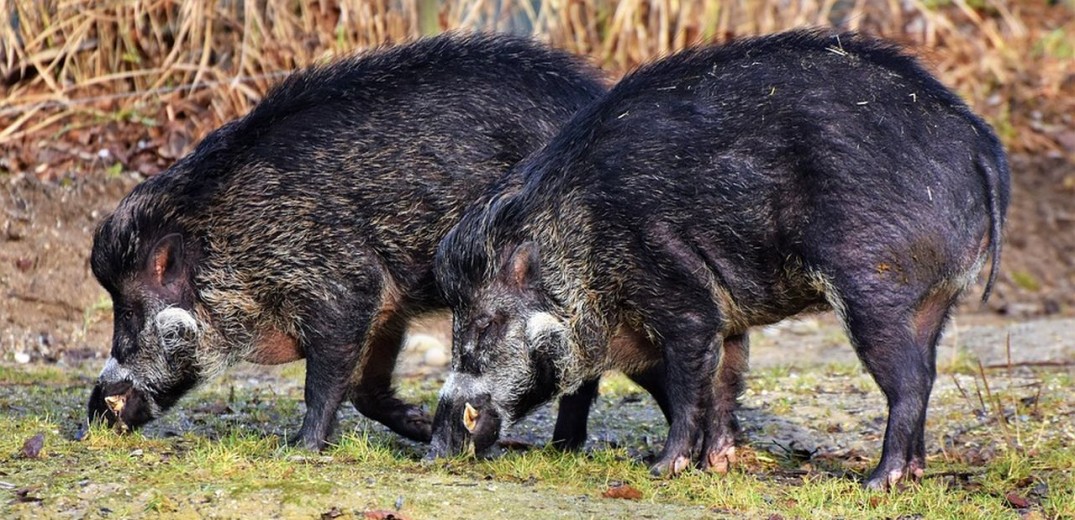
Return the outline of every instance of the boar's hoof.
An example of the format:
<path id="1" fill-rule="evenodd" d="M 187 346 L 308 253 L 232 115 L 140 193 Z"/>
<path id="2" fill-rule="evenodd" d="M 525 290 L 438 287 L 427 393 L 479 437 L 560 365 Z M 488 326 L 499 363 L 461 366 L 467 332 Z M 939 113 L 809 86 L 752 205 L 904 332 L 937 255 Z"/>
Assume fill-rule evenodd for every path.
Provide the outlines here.
<path id="1" fill-rule="evenodd" d="M 301 431 L 297 434 L 288 438 L 286 442 L 290 446 L 294 448 L 306 449 L 315 452 L 320 452 L 327 444 L 324 439 L 315 438 L 314 436 L 307 435 Z"/>
<path id="2" fill-rule="evenodd" d="M 864 484 L 864 488 L 874 491 L 881 491 L 896 490 L 902 486 L 898 485 L 919 481 L 924 474 L 924 470 L 921 466 L 912 463 L 904 467 L 890 470 L 884 471 L 879 468 L 873 472 L 870 477 Z"/>
<path id="3" fill-rule="evenodd" d="M 736 461 L 736 447 L 733 445 L 718 449 L 710 450 L 703 462 L 704 464 L 703 469 L 712 473 L 725 474 L 733 467 Z"/>
<path id="4" fill-rule="evenodd" d="M 675 459 L 670 461 L 666 460 L 657 461 L 650 469 L 651 475 L 656 477 L 675 476 L 686 470 L 690 464 L 690 458 L 685 455 L 678 455 Z"/>
<path id="5" fill-rule="evenodd" d="M 432 438 L 432 419 L 423 407 L 407 403 L 397 398 L 393 394 L 365 393 L 356 391 L 352 397 L 352 401 L 360 413 L 367 417 L 384 425 L 396 433 L 407 438 L 418 442 L 429 443 Z"/>
<path id="6" fill-rule="evenodd" d="M 393 431 L 407 438 L 418 442 L 429 443 L 432 438 L 432 419 L 423 407 L 412 405 L 402 405 L 390 414 L 383 423 Z"/>

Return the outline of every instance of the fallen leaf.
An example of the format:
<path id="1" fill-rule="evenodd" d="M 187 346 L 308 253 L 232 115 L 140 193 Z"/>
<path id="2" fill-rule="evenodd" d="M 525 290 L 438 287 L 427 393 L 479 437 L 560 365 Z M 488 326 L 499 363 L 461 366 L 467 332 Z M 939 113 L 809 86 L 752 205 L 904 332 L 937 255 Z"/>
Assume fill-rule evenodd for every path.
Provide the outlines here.
<path id="1" fill-rule="evenodd" d="M 608 498 L 632 500 L 637 500 L 642 498 L 642 494 L 638 489 L 626 484 L 616 486 L 612 486 L 602 493 L 603 498 Z"/>
<path id="2" fill-rule="evenodd" d="M 1020 509 L 1024 509 L 1030 507 L 1029 501 L 1025 498 L 1014 492 L 1008 492 L 1005 496 L 1006 501 L 1011 507 Z"/>
<path id="3" fill-rule="evenodd" d="M 18 270 L 24 272 L 28 271 L 34 266 L 34 262 L 31 258 L 20 257 L 15 260 L 15 265 Z"/>
<path id="4" fill-rule="evenodd" d="M 44 443 L 44 433 L 38 433 L 24 442 L 21 452 L 22 458 L 34 459 L 38 458 L 43 447 Z"/>
<path id="5" fill-rule="evenodd" d="M 408 520 L 410 518 L 396 511 L 380 510 L 373 510 L 364 512 L 364 518 L 368 520 Z"/>

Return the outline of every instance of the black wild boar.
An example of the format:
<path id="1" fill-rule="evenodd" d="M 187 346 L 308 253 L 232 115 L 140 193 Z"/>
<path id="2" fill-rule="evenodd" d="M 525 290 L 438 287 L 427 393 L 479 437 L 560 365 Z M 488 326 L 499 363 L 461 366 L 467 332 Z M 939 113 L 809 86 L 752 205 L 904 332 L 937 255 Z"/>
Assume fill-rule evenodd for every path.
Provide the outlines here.
<path id="1" fill-rule="evenodd" d="M 865 482 L 873 489 L 921 476 L 925 462 L 924 421 L 935 370 L 935 346 L 950 309 L 992 255 L 993 264 L 982 300 L 988 296 L 1000 257 L 1000 239 L 1009 197 L 1009 173 L 1003 149 L 989 127 L 910 57 L 888 43 L 853 34 L 795 31 L 718 46 L 694 48 L 643 67 L 626 77 L 603 98 L 581 110 L 546 147 L 517 165 L 523 186 L 474 205 L 438 247 L 435 274 L 455 317 L 452 368 L 434 419 L 433 455 L 457 452 L 470 442 L 478 452 L 496 439 L 502 423 L 515 421 L 539 404 L 572 391 L 611 367 L 634 372 L 662 366 L 671 424 L 668 439 L 652 471 L 675 474 L 689 465 L 695 438 L 701 442 L 700 467 L 723 471 L 732 460 L 737 427 L 734 412 L 747 364 L 747 332 L 750 326 L 772 323 L 804 311 L 831 308 L 839 314 L 858 354 L 888 399 L 889 415 L 881 461 Z"/>
<path id="2" fill-rule="evenodd" d="M 212 132 L 189 156 L 134 189 L 96 231 L 91 260 L 93 273 L 113 298 L 115 321 L 111 355 L 88 403 L 89 416 L 136 427 L 158 416 L 194 386 L 241 359 L 268 365 L 306 358 L 305 417 L 294 441 L 317 450 L 329 434 L 340 402 L 349 398 L 360 412 L 409 438 L 428 442 L 431 424 L 423 409 L 398 400 L 392 386 L 392 372 L 408 320 L 416 314 L 444 306 L 431 273 L 436 244 L 477 197 L 516 162 L 549 140 L 572 113 L 604 91 L 595 70 L 568 55 L 516 37 L 447 35 L 374 52 L 292 74 L 247 115 Z"/>

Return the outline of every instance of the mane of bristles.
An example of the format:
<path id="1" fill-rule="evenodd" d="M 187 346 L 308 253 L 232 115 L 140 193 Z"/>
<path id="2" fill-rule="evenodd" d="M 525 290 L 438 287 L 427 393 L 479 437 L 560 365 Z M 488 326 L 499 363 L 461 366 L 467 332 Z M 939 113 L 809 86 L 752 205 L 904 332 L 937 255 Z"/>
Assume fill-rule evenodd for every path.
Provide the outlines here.
<path id="1" fill-rule="evenodd" d="M 811 28 L 794 30 L 768 35 L 736 39 L 724 44 L 694 47 L 641 66 L 626 76 L 609 94 L 609 99 L 613 99 L 620 92 L 631 92 L 646 88 L 648 84 L 663 80 L 687 68 L 724 67 L 739 61 L 767 55 L 776 55 L 784 51 L 792 51 L 798 54 L 814 52 L 821 53 L 848 54 L 868 63 L 872 63 L 897 73 L 905 79 L 923 83 L 923 87 L 941 98 L 943 102 L 956 106 L 965 107 L 963 101 L 935 79 L 919 60 L 899 45 L 890 41 L 855 32 L 841 32 L 826 28 Z"/>
<path id="2" fill-rule="evenodd" d="M 450 305 L 457 306 L 498 272 L 500 248 L 520 240 L 524 224 L 520 199 L 513 193 L 499 195 L 487 200 L 480 210 L 470 210 L 439 244 L 435 264 L 436 276 L 441 293 Z"/>
<path id="3" fill-rule="evenodd" d="M 381 46 L 328 64 L 310 67 L 292 74 L 271 89 L 263 100 L 246 116 L 237 122 L 233 139 L 251 142 L 257 139 L 262 130 L 301 112 L 325 105 L 344 106 L 349 101 L 364 103 L 382 103 L 425 82 L 427 77 L 440 78 L 439 70 L 452 69 L 454 78 L 473 76 L 482 77 L 490 70 L 518 70 L 524 68 L 544 69 L 554 74 L 560 70 L 572 70 L 582 75 L 593 73 L 594 84 L 599 84 L 596 70 L 584 64 L 584 60 L 565 52 L 547 48 L 530 39 L 510 35 L 477 33 L 463 34 L 450 32 L 404 45 Z M 556 88 L 551 84 L 533 86 L 537 88 Z M 543 56 L 541 60 L 533 60 L 533 56 Z M 601 93 L 595 90 L 593 96 Z"/>

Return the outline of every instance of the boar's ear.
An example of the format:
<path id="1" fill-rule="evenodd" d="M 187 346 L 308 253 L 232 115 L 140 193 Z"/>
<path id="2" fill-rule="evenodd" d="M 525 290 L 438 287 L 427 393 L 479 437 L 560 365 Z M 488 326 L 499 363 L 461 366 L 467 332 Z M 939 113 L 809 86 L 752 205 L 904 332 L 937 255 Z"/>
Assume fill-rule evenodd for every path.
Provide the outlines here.
<path id="1" fill-rule="evenodd" d="M 184 249 L 182 236 L 176 232 L 161 238 L 153 247 L 149 256 L 147 268 L 151 279 L 158 287 L 167 288 L 176 283 L 180 278 L 183 271 Z"/>
<path id="2" fill-rule="evenodd" d="M 534 241 L 528 241 L 517 246 L 508 261 L 506 267 L 505 275 L 506 281 L 514 287 L 519 288 L 526 288 L 539 278 L 540 261 L 538 247 Z"/>

